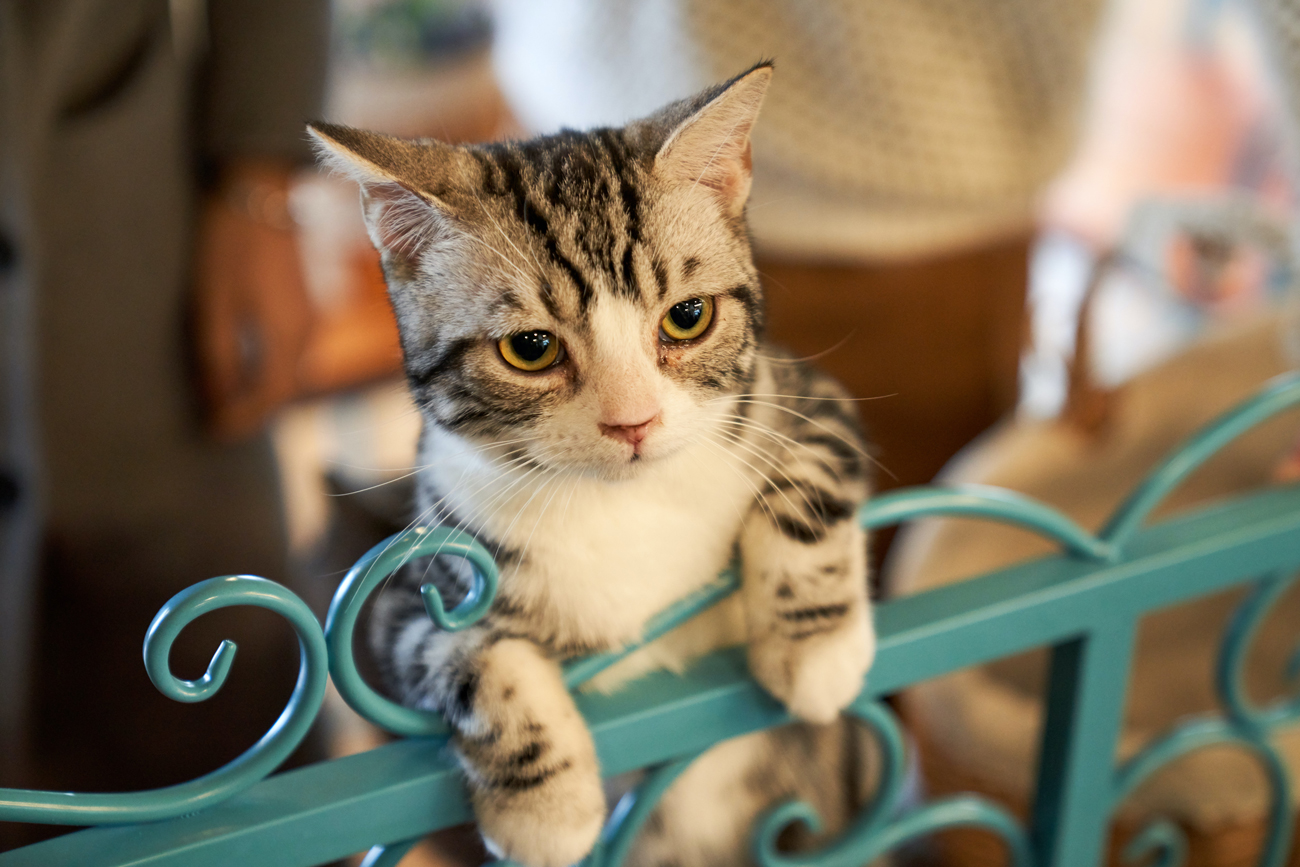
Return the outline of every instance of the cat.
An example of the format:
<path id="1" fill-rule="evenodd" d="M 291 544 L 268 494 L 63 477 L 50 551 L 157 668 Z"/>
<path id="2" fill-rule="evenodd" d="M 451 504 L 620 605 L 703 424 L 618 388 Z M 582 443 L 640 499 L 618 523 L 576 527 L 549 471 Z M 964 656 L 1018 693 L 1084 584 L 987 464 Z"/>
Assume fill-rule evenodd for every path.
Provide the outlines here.
<path id="1" fill-rule="evenodd" d="M 441 632 L 424 613 L 417 587 L 431 581 L 452 605 L 467 592 L 467 576 L 450 558 L 435 558 L 397 577 L 376 601 L 371 641 L 395 692 L 408 704 L 446 715 L 483 838 L 493 853 L 532 867 L 562 867 L 580 861 L 597 840 L 607 809 L 592 738 L 562 682 L 558 660 L 635 643 L 649 617 L 708 582 L 740 552 L 742 590 L 727 601 L 632 654 L 592 684 L 605 690 L 652 668 L 680 669 L 705 651 L 745 642 L 753 676 L 805 723 L 727 741 L 709 750 L 677 780 L 642 833 L 629 863 L 681 867 L 748 863 L 750 827 L 761 810 L 789 796 L 815 804 L 831 830 L 842 825 L 856 804 L 856 741 L 837 715 L 859 693 L 876 648 L 867 588 L 867 541 L 854 516 L 868 492 L 867 459 L 853 404 L 838 383 L 763 344 L 762 298 L 744 217 L 751 180 L 750 135 L 773 72 L 766 61 L 722 84 L 624 126 L 469 147 L 405 140 L 325 123 L 309 125 L 324 164 L 360 182 L 367 231 L 379 252 L 399 327 L 407 380 L 423 418 L 416 479 L 418 522 L 463 527 L 489 548 L 501 569 L 498 596 L 486 617 L 462 632 Z"/>

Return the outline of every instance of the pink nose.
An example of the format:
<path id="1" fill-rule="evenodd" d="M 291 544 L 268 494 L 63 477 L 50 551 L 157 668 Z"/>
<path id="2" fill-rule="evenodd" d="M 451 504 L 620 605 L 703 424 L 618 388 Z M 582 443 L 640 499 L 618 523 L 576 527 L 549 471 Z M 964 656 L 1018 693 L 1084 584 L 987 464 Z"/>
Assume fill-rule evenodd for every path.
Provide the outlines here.
<path id="1" fill-rule="evenodd" d="M 597 424 L 603 435 L 624 441 L 630 444 L 635 448 L 643 441 L 652 425 L 658 421 L 658 415 L 640 423 L 625 425 L 612 425 L 601 422 Z"/>

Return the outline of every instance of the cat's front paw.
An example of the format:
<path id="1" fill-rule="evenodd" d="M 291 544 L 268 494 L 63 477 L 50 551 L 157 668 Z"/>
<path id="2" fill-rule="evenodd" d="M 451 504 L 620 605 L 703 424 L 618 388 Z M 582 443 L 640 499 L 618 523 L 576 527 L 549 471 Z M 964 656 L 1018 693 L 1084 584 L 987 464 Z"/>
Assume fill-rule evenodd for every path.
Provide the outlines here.
<path id="1" fill-rule="evenodd" d="M 751 641 L 749 652 L 750 667 L 757 679 L 775 696 L 783 702 L 794 716 L 811 723 L 830 723 L 860 692 L 875 654 L 875 636 L 870 621 L 864 616 L 835 630 L 806 637 L 790 637 L 774 632 L 757 641 Z"/>
<path id="2" fill-rule="evenodd" d="M 498 788 L 472 788 L 471 795 L 481 832 L 490 851 L 499 858 L 507 858 L 526 867 L 570 867 L 587 855 L 596 843 L 605 819 L 605 800 L 599 777 L 593 770 L 565 767 L 531 776 L 521 775 L 512 779 L 509 785 Z"/>

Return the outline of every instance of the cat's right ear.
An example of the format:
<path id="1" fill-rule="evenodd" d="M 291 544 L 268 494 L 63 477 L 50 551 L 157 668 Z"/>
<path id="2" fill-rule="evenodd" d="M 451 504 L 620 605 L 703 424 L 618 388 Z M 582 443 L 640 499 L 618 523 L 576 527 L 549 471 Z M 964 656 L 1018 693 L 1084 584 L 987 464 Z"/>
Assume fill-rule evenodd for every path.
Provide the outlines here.
<path id="1" fill-rule="evenodd" d="M 669 106 L 664 111 L 677 122 L 655 156 L 656 171 L 673 180 L 711 190 L 729 216 L 741 217 L 750 190 L 752 166 L 750 136 L 772 76 L 773 67 L 771 61 L 764 61 L 726 83 L 692 98 Z M 677 117 L 684 109 L 690 112 L 684 117 Z"/>
<path id="2" fill-rule="evenodd" d="M 361 186 L 363 211 L 370 238 L 378 249 L 406 261 L 412 261 L 424 247 L 450 229 L 451 208 L 427 189 L 431 168 L 441 155 L 431 152 L 442 145 L 415 142 L 335 124 L 315 122 L 307 125 L 322 164 L 354 180 Z"/>

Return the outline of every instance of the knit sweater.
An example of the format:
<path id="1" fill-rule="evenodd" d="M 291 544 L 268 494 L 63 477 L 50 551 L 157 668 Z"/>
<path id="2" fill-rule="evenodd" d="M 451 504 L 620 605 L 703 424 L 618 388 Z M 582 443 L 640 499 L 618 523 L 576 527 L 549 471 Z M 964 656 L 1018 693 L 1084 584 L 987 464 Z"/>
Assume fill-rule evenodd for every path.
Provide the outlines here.
<path id="1" fill-rule="evenodd" d="M 1087 82 L 1089 51 L 1104 0 L 820 0 L 814 4 L 780 0 L 569 0 L 541 5 L 530 0 L 497 0 L 496 71 L 518 118 L 534 132 L 618 123 L 740 72 L 762 57 L 776 58 L 777 73 L 755 132 L 751 228 L 762 249 L 786 254 L 851 258 L 921 255 L 972 244 L 1030 224 L 1035 197 L 1070 157 Z"/>

